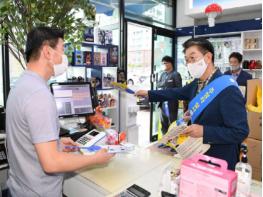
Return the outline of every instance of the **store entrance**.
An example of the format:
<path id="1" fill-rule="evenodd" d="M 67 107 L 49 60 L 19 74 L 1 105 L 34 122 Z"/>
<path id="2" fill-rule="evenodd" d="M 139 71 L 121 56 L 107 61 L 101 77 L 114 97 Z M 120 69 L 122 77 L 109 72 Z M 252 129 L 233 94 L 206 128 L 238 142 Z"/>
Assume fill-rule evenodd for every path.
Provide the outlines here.
<path id="1" fill-rule="evenodd" d="M 149 90 L 151 89 L 151 79 L 150 81 L 152 66 L 152 28 L 150 27 L 130 22 L 127 22 L 127 78 L 128 86 L 136 90 L 142 89 Z M 150 104 L 147 99 L 142 98 L 137 100 L 137 104 L 139 105 L 140 109 L 137 115 L 137 120 L 136 125 L 137 123 L 139 129 L 138 133 L 139 145 L 146 145 L 149 143 L 150 135 L 150 120 L 151 114 Z"/>
<path id="2" fill-rule="evenodd" d="M 152 73 L 152 89 L 155 90 L 157 89 L 157 84 L 163 71 L 162 60 L 163 57 L 166 56 L 174 57 L 173 51 L 173 45 L 174 39 L 172 34 L 171 33 L 163 32 L 156 30 L 155 29 L 154 38 L 153 64 Z M 160 112 L 159 103 L 152 103 L 151 108 L 151 122 L 150 127 L 151 125 L 150 132 L 150 140 L 152 141 L 156 141 L 158 137 L 158 133 L 162 132 L 161 131 L 161 129 Z"/>
<path id="3" fill-rule="evenodd" d="M 162 63 L 161 61 L 162 57 L 166 55 L 174 57 L 173 52 L 173 38 L 172 33 L 168 34 L 157 29 L 153 27 L 148 26 L 127 21 L 127 79 L 129 87 L 136 90 L 143 89 L 145 90 L 156 89 L 156 85 L 159 77 L 162 71 Z M 147 98 L 137 99 L 137 104 L 139 105 L 140 109 L 137 115 L 137 122 L 136 122 L 139 127 L 139 145 L 145 146 L 150 143 L 148 142 L 157 140 L 157 135 L 160 128 L 160 118 L 159 114 L 158 103 L 150 104 Z"/>

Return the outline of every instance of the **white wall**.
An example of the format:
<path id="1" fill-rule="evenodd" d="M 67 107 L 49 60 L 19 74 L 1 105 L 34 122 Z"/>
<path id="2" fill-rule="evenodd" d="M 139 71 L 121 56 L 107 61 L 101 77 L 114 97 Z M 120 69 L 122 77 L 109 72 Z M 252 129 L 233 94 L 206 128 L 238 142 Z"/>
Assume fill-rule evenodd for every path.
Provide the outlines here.
<path id="1" fill-rule="evenodd" d="M 176 27 L 178 28 L 182 27 L 193 26 L 194 24 L 194 19 L 191 17 L 185 15 L 186 9 L 186 0 L 177 0 L 176 17 L 177 17 L 176 20 Z"/>

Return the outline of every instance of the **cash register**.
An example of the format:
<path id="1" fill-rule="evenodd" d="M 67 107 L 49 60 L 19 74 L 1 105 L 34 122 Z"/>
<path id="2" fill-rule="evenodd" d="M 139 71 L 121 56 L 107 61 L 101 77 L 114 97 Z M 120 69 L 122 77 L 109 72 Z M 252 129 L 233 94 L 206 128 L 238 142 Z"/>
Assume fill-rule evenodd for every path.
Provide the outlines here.
<path id="1" fill-rule="evenodd" d="M 92 90 L 91 83 L 87 82 L 65 82 L 61 83 L 54 83 L 50 84 L 51 91 L 55 99 L 55 101 L 61 125 L 60 132 L 60 137 L 71 137 L 75 141 L 85 134 L 93 129 L 92 125 L 85 123 L 87 122 L 81 123 L 77 120 L 80 118 L 84 118 L 84 121 L 87 115 L 91 115 L 95 113 L 95 98 L 94 93 Z"/>

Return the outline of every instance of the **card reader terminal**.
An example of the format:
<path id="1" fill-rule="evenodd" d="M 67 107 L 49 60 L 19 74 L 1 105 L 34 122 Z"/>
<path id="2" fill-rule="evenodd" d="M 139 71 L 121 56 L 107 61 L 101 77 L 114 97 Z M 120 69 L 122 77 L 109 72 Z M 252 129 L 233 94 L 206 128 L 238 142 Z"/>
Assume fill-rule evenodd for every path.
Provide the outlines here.
<path id="1" fill-rule="evenodd" d="M 81 146 L 87 146 L 87 147 L 91 146 L 95 144 L 106 136 L 105 132 L 101 132 L 95 129 L 94 129 L 90 131 L 84 135 L 79 138 L 76 142 L 77 143 Z"/>

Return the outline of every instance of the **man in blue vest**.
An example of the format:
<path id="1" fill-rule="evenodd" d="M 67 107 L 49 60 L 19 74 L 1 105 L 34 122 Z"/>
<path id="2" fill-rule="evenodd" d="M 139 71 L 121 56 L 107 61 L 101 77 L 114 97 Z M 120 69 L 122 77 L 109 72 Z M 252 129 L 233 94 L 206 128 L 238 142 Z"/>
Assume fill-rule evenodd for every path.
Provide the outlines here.
<path id="1" fill-rule="evenodd" d="M 236 164 L 239 160 L 239 146 L 248 135 L 248 131 L 247 116 L 245 106 L 245 101 L 238 87 L 233 85 L 225 88 L 212 100 L 192 123 L 184 131 L 184 133 L 195 138 L 203 137 L 203 144 L 210 144 L 210 149 L 204 154 L 226 160 L 228 163 L 228 168 L 234 170 Z M 188 69 L 194 80 L 189 84 L 181 88 L 173 88 L 164 90 L 150 91 L 140 90 L 134 95 L 141 96 L 148 96 L 151 102 L 174 100 L 183 100 L 190 101 L 211 82 L 223 75 L 218 69 L 214 67 L 214 49 L 211 43 L 207 40 L 203 38 L 193 38 L 188 40 L 183 44 L 186 62 Z M 186 119 L 190 117 L 185 117 Z"/>
<path id="2" fill-rule="evenodd" d="M 242 56 L 241 54 L 237 52 L 234 52 L 230 54 L 229 59 L 230 66 L 231 70 L 229 71 L 227 71 L 223 74 L 229 75 L 233 75 L 231 76 L 235 79 L 239 86 L 247 86 L 247 80 L 248 80 L 252 79 L 252 75 L 244 71 L 241 67 L 242 60 Z"/>

